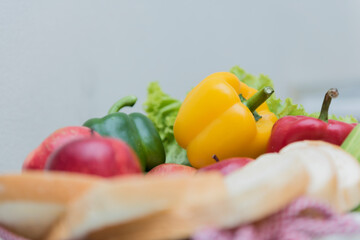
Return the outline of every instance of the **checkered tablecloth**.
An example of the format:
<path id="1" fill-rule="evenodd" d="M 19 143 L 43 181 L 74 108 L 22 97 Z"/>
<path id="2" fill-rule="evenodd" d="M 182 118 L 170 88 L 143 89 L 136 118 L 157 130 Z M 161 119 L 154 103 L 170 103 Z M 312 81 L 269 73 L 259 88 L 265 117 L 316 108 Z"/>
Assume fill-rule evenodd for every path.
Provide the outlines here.
<path id="1" fill-rule="evenodd" d="M 200 230 L 193 236 L 193 240 L 207 240 L 211 239 L 222 240 L 315 240 L 313 239 L 322 240 L 355 239 L 360 239 L 360 219 L 359 215 L 353 214 L 340 215 L 332 211 L 330 207 L 307 198 L 299 198 L 292 203 L 287 207 L 279 212 L 267 218 L 255 223 L 243 225 L 231 230 L 207 229 Z"/>

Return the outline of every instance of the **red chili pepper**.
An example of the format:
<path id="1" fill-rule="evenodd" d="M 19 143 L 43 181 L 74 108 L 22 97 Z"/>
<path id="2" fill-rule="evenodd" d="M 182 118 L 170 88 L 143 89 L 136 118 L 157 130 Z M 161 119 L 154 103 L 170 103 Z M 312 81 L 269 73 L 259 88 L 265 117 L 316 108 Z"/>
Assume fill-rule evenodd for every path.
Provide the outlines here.
<path id="1" fill-rule="evenodd" d="M 356 125 L 334 120 L 328 120 L 328 112 L 331 101 L 331 99 L 338 96 L 338 90 L 335 88 L 331 88 L 325 95 L 321 111 L 319 118 L 316 118 L 304 116 L 286 116 L 281 118 L 274 124 L 268 144 L 267 152 L 279 152 L 280 149 L 293 142 L 305 140 L 320 140 L 335 144 L 340 146 L 351 131 Z"/>

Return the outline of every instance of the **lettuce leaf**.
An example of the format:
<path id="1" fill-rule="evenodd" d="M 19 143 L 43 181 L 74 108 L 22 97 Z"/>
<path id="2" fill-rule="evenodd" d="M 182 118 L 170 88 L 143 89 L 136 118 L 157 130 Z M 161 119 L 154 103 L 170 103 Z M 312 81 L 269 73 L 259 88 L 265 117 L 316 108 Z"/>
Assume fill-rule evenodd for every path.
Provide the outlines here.
<path id="1" fill-rule="evenodd" d="M 144 104 L 144 108 L 150 120 L 152 120 L 155 126 L 158 131 L 163 143 L 165 149 L 166 155 L 166 163 L 174 163 L 186 165 L 190 165 L 186 154 L 186 150 L 180 147 L 177 143 L 174 136 L 173 129 L 174 123 L 179 110 L 181 105 L 181 101 L 175 99 L 164 93 L 157 82 L 151 82 L 148 87 L 148 96 L 146 101 Z"/>
<path id="2" fill-rule="evenodd" d="M 287 98 L 283 101 L 278 98 L 273 94 L 267 101 L 268 106 L 270 111 L 274 113 L 278 118 L 289 115 L 306 115 L 305 108 L 301 105 L 293 103 L 291 98 Z M 236 75 L 239 79 L 239 80 L 243 82 L 249 86 L 258 90 L 259 90 L 267 86 L 270 86 L 275 89 L 273 82 L 268 76 L 261 74 L 257 77 L 248 73 L 242 69 L 238 66 L 234 66 L 230 71 L 232 73 Z"/>
<path id="3" fill-rule="evenodd" d="M 289 115 L 301 115 L 313 117 L 318 118 L 319 113 L 310 113 L 312 114 L 307 113 L 302 105 L 293 103 L 292 98 L 287 98 L 284 100 L 278 99 L 274 93 L 267 101 L 268 106 L 270 111 L 272 112 L 279 118 Z M 236 75 L 239 79 L 239 80 L 243 82 L 249 86 L 254 88 L 258 90 L 262 89 L 263 87 L 270 86 L 274 88 L 273 82 L 270 78 L 265 75 L 260 74 L 258 77 L 249 74 L 238 66 L 234 66 L 230 71 L 232 73 Z M 349 123 L 358 123 L 357 119 L 352 116 L 338 117 L 334 115 L 329 115 L 329 119 L 332 119 Z"/>
<path id="4" fill-rule="evenodd" d="M 345 116 L 336 116 L 335 114 L 331 114 L 327 117 L 330 119 L 331 119 L 344 122 L 347 123 L 358 123 L 358 120 L 354 117 L 350 115 L 349 117 L 349 115 Z M 308 114 L 307 116 L 311 117 L 318 118 L 320 114 L 320 112 L 316 112 L 314 113 Z"/>

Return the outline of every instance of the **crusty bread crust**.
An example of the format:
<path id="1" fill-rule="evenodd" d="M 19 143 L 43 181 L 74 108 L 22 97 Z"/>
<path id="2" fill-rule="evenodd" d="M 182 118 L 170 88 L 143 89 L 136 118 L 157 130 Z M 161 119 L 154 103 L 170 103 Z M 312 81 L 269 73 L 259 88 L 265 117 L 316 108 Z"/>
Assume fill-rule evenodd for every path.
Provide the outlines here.
<path id="1" fill-rule="evenodd" d="M 166 239 L 187 237 L 199 227 L 207 225 L 219 225 L 221 213 L 227 206 L 227 195 L 222 176 L 217 173 L 204 173 L 191 176 L 162 177 L 156 176 L 124 179 L 94 188 L 85 195 L 72 203 L 69 207 L 67 213 L 58 226 L 54 228 L 48 238 L 52 240 L 65 239 L 116 239 L 118 235 L 123 239 Z"/>
<path id="2" fill-rule="evenodd" d="M 40 171 L 31 171 L 18 174 L 10 174 L 0 175 L 0 224 L 13 232 L 31 239 L 42 239 L 54 223 L 64 211 L 67 203 L 71 200 L 77 197 L 99 181 L 99 178 L 85 175 L 62 173 L 48 173 Z"/>

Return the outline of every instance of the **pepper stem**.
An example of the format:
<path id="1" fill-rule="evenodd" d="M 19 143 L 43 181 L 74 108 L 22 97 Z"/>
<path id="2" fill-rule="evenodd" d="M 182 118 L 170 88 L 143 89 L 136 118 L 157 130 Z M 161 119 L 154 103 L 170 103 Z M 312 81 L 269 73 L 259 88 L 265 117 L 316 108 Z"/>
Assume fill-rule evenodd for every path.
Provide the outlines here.
<path id="1" fill-rule="evenodd" d="M 265 87 L 257 92 L 251 97 L 244 102 L 244 103 L 252 113 L 274 93 L 274 89 L 273 88 L 268 86 L 269 87 Z"/>
<path id="2" fill-rule="evenodd" d="M 108 114 L 119 112 L 121 108 L 128 106 L 132 107 L 136 102 L 138 97 L 130 95 L 132 96 L 127 96 L 121 99 L 114 103 L 110 109 L 109 108 Z"/>
<path id="3" fill-rule="evenodd" d="M 328 112 L 329 108 L 332 98 L 336 98 L 339 94 L 338 89 L 336 88 L 330 88 L 325 95 L 322 106 L 321 111 L 319 117 L 319 119 L 325 122 L 328 122 Z"/>
<path id="4" fill-rule="evenodd" d="M 214 154 L 212 157 L 216 162 L 219 162 L 220 161 L 218 157 L 216 157 L 218 156 Z"/>
<path id="5" fill-rule="evenodd" d="M 90 132 L 92 138 L 93 137 L 95 136 L 95 130 L 92 128 L 90 128 Z"/>

